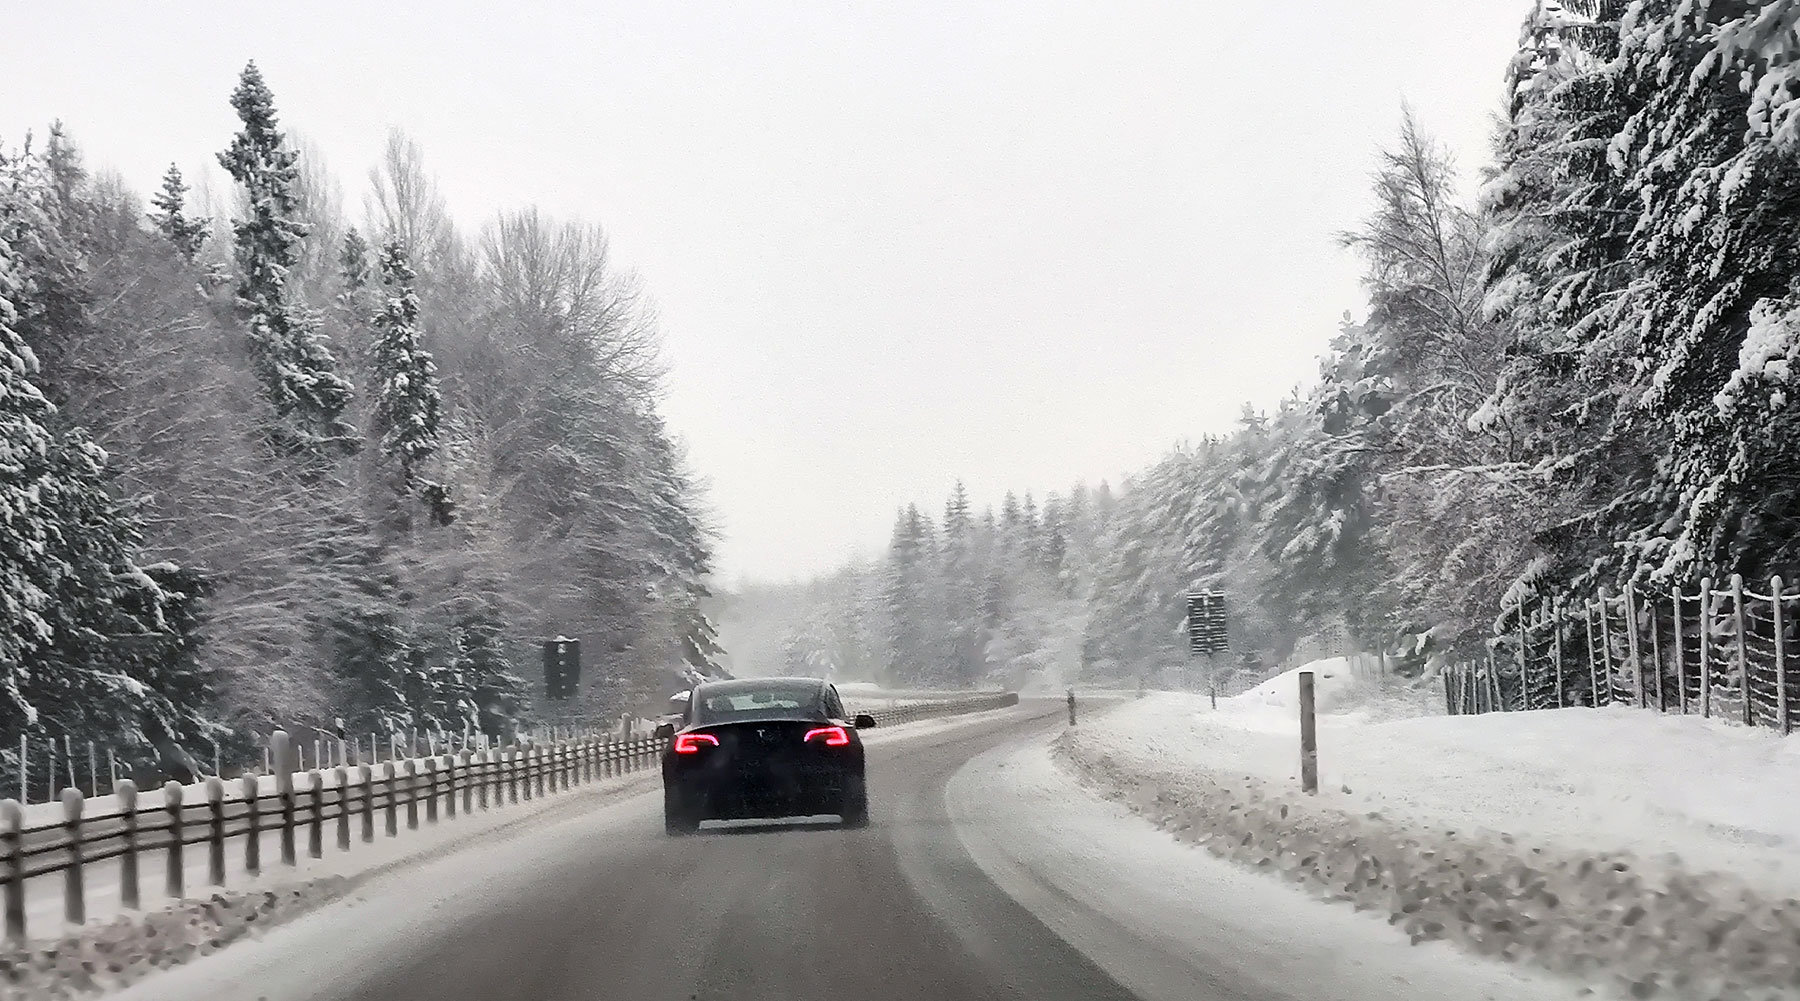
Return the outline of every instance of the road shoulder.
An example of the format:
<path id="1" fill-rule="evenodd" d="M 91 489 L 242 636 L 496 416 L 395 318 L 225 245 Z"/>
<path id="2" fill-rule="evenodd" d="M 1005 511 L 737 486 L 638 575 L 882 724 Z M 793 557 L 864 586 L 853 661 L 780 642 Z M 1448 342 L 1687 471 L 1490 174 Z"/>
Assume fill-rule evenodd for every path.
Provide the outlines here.
<path id="1" fill-rule="evenodd" d="M 1576 997 L 1581 988 L 1567 981 L 1517 970 L 1460 953 L 1442 942 L 1413 946 L 1379 918 L 1320 901 L 1295 888 L 1232 865 L 1165 835 L 1121 806 L 1092 794 L 1053 762 L 1042 738 L 997 748 L 974 758 L 952 778 L 945 791 L 949 815 L 966 850 L 988 877 L 1070 944 L 1147 1001 L 1329 997 L 1343 1001 L 1437 1001 L 1446 997 L 1533 1001 Z"/>

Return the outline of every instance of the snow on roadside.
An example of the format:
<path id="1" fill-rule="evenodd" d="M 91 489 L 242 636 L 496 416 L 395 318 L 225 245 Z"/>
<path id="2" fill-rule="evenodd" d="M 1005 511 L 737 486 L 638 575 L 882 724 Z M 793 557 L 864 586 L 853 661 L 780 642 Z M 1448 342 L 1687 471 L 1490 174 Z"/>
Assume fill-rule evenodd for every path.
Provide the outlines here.
<path id="1" fill-rule="evenodd" d="M 1800 990 L 1800 878 L 1800 806 L 1788 792 L 1800 777 L 1800 743 L 1767 732 L 1628 709 L 1547 711 L 1466 717 L 1409 715 L 1436 704 L 1429 692 L 1395 696 L 1354 682 L 1338 661 L 1317 663 L 1321 794 L 1300 795 L 1294 671 L 1210 710 L 1204 697 L 1160 693 L 1122 707 L 1060 739 L 1059 758 L 1089 780 L 1164 826 L 1241 862 L 1269 867 L 1367 907 L 1385 908 L 1417 939 L 1448 937 L 1480 952 L 1524 959 L 1567 973 L 1606 969 L 1634 991 L 1668 990 L 1686 973 L 1680 997 L 1794 997 Z M 1731 993 L 1752 986 L 1796 993 Z"/>

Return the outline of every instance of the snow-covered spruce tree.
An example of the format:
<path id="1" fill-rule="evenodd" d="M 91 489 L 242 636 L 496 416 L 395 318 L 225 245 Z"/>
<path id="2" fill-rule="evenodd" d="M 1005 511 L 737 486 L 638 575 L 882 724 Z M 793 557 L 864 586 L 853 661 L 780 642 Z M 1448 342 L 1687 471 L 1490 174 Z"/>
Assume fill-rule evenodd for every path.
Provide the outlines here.
<path id="1" fill-rule="evenodd" d="M 43 272 L 44 266 L 75 266 L 49 252 L 54 245 L 67 249 L 57 230 L 60 199 L 49 165 L 27 152 L 0 156 L 0 517 L 7 525 L 0 537 L 0 602 L 8 623 L 0 632 L 0 733 L 108 740 L 131 760 L 182 758 L 186 749 L 217 735 L 203 714 L 213 695 L 206 675 L 195 666 L 197 577 L 172 566 L 138 567 L 140 531 L 133 513 L 110 495 L 105 482 L 105 454 L 80 427 L 66 426 L 33 381 L 38 362 L 26 335 L 55 336 L 55 324 L 80 320 L 79 302 L 51 311 L 41 297 L 49 287 L 73 296 L 76 286 L 59 284 L 70 276 Z M 157 642 L 141 647 L 123 646 L 117 637 L 150 634 Z"/>
<path id="2" fill-rule="evenodd" d="M 318 331 L 319 319 L 290 289 L 292 274 L 299 261 L 306 228 L 298 217 L 296 153 L 286 148 L 277 125 L 272 96 L 254 62 L 247 65 L 230 100 L 244 127 L 218 159 L 245 191 L 249 217 L 234 221 L 239 278 L 238 301 L 246 320 L 255 368 L 274 412 L 269 434 L 279 449 L 316 465 L 355 451 L 355 430 L 343 417 L 351 401 L 352 385 L 338 373 L 336 363 Z"/>
<path id="3" fill-rule="evenodd" d="M 1533 588 L 1533 578 L 1583 590 L 1615 577 L 1624 561 L 1615 541 L 1660 518 L 1650 504 L 1650 482 L 1669 435 L 1658 425 L 1626 427 L 1636 374 L 1635 337 L 1609 321 L 1633 277 L 1627 260 L 1638 206 L 1607 155 L 1610 142 L 1642 102 L 1625 89 L 1615 68 L 1619 47 L 1618 23 L 1628 4 L 1621 2 L 1541 3 L 1524 25 L 1521 46 L 1508 71 L 1509 114 L 1496 138 L 1495 165 L 1483 187 L 1479 207 L 1485 226 L 1484 316 L 1502 326 L 1511 342 L 1488 410 L 1506 416 L 1524 460 L 1530 462 L 1544 510 L 1532 528 L 1539 559 L 1526 568 L 1519 582 Z"/>
<path id="4" fill-rule="evenodd" d="M 204 245 L 211 228 L 211 220 L 203 217 L 190 218 L 186 213 L 185 202 L 189 190 L 178 167 L 172 163 L 163 178 L 161 190 L 151 201 L 158 211 L 148 215 L 157 229 L 187 260 L 194 260 Z"/>
<path id="5" fill-rule="evenodd" d="M 943 681 L 939 577 L 936 571 L 936 532 L 929 516 L 921 513 L 915 505 L 908 505 L 898 516 L 885 567 L 886 631 L 888 652 L 887 681 L 900 684 L 924 684 Z"/>
<path id="6" fill-rule="evenodd" d="M 1800 480 L 1792 457 L 1800 452 L 1800 418 L 1788 400 L 1790 366 L 1800 355 L 1793 324 L 1800 253 L 1792 234 L 1800 223 L 1800 165 L 1786 136 L 1792 104 L 1784 81 L 1764 88 L 1757 77 L 1787 78 L 1792 70 L 1753 59 L 1735 67 L 1722 65 L 1721 35 L 1728 52 L 1740 36 L 1753 43 L 1770 24 L 1719 19 L 1742 8 L 1718 4 L 1699 13 L 1688 5 L 1669 0 L 1637 4 L 1621 26 L 1620 79 L 1642 99 L 1608 151 L 1640 206 L 1630 258 L 1636 279 L 1613 319 L 1622 334 L 1635 334 L 1643 392 L 1636 405 L 1643 422 L 1664 422 L 1673 430 L 1673 448 L 1662 468 L 1660 503 L 1670 516 L 1635 533 L 1642 575 L 1677 578 L 1735 571 L 1759 577 L 1791 567 L 1800 554 L 1791 524 L 1800 506 Z M 1795 11 L 1784 4 L 1763 16 L 1788 19 Z M 1792 35 L 1792 20 L 1770 38 Z"/>
<path id="7" fill-rule="evenodd" d="M 455 518 L 447 489 L 442 484 L 422 477 L 422 469 L 439 450 L 442 404 L 436 370 L 430 353 L 421 346 L 418 327 L 419 301 L 414 289 L 415 275 L 399 242 L 390 242 L 383 247 L 379 266 L 382 290 L 382 307 L 372 320 L 376 337 L 370 354 L 375 397 L 372 426 L 382 454 L 394 463 L 394 481 L 401 496 L 420 496 L 435 524 L 446 525 Z"/>

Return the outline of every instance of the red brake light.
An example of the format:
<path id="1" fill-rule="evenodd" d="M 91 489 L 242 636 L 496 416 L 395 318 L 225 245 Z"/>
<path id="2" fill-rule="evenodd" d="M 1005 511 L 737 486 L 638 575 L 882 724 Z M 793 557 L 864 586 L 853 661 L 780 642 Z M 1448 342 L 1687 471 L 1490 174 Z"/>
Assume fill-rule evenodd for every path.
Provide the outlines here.
<path id="1" fill-rule="evenodd" d="M 816 738 L 823 738 L 823 743 L 827 746 L 847 746 L 850 742 L 849 737 L 845 728 L 841 726 L 832 726 L 828 727 L 818 728 L 807 731 L 803 742 L 810 743 Z"/>
<path id="2" fill-rule="evenodd" d="M 713 746 L 719 746 L 719 741 L 716 736 L 706 733 L 686 733 L 677 735 L 674 745 L 674 751 L 679 754 L 693 754 L 699 752 L 703 743 Z"/>

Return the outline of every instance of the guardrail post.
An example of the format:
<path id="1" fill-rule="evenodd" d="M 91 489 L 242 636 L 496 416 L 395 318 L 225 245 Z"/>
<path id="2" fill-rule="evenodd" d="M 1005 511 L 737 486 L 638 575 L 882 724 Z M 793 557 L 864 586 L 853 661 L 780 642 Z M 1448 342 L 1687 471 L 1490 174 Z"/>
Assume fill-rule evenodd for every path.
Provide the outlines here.
<path id="1" fill-rule="evenodd" d="M 1772 614 L 1772 624 L 1774 640 L 1774 660 L 1776 683 L 1776 700 L 1779 727 L 1784 737 L 1792 733 L 1792 725 L 1788 703 L 1783 605 L 1784 601 L 1784 582 L 1780 576 L 1774 576 L 1771 580 Z"/>
<path id="2" fill-rule="evenodd" d="M 1301 763 L 1301 777 L 1303 792 L 1316 795 L 1318 785 L 1314 674 L 1310 671 L 1301 671 L 1298 676 L 1299 692 Z"/>
<path id="3" fill-rule="evenodd" d="M 209 809 L 208 875 L 210 884 L 216 886 L 222 886 L 226 883 L 225 864 L 225 830 L 224 783 L 215 775 L 206 778 L 204 785 Z"/>
<path id="4" fill-rule="evenodd" d="M 24 874 L 25 864 L 23 844 L 24 809 L 18 800 L 8 799 L 0 802 L 0 852 L 4 857 L 5 882 L 4 889 L 4 920 L 6 940 L 14 946 L 23 946 L 27 942 Z"/>
<path id="5" fill-rule="evenodd" d="M 341 764 L 334 768 L 333 772 L 337 798 L 337 845 L 340 851 L 348 851 L 351 845 L 351 816 L 353 811 L 350 790 L 349 770 L 345 765 Z M 344 745 L 340 742 L 340 752 Z"/>
<path id="6" fill-rule="evenodd" d="M 118 805 L 122 832 L 123 849 L 120 858 L 120 891 L 122 906 L 134 910 L 139 908 L 138 839 L 137 789 L 133 780 L 123 779 L 114 783 L 114 798 Z"/>
<path id="7" fill-rule="evenodd" d="M 244 775 L 240 780 L 242 796 L 245 802 L 246 814 L 248 828 L 245 843 L 245 858 L 246 870 L 250 877 L 255 878 L 260 872 L 261 817 L 260 802 L 260 782 L 256 775 Z"/>
<path id="8" fill-rule="evenodd" d="M 399 799 L 399 774 L 400 764 L 397 759 L 386 762 L 386 777 L 384 782 L 385 802 L 385 832 L 388 837 L 397 837 L 398 825 L 397 815 Z"/>
<path id="9" fill-rule="evenodd" d="M 1563 708 L 1566 704 L 1562 641 L 1564 617 L 1561 598 L 1553 600 L 1551 611 L 1552 623 L 1552 636 L 1556 698 L 1556 708 Z"/>
<path id="10" fill-rule="evenodd" d="M 361 787 L 361 840 L 366 844 L 374 841 L 375 770 L 377 766 L 371 758 L 370 763 L 358 765 L 358 776 Z"/>
<path id="11" fill-rule="evenodd" d="M 472 788 L 479 807 L 483 812 L 489 809 L 489 790 L 493 782 L 492 767 L 493 755 L 491 751 L 484 749 L 474 753 L 472 776 Z"/>
<path id="12" fill-rule="evenodd" d="M 68 860 L 64 873 L 65 919 L 69 924 L 79 926 L 86 922 L 82 830 L 81 832 L 84 798 L 79 789 L 71 787 L 63 790 L 60 796 L 64 814 L 63 827 Z"/>
<path id="13" fill-rule="evenodd" d="M 506 800 L 509 805 L 516 805 L 519 801 L 520 746 L 516 743 L 505 746 L 502 751 L 502 771 L 506 778 L 507 792 Z"/>
<path id="14" fill-rule="evenodd" d="M 309 789 L 310 813 L 308 828 L 308 846 L 309 858 L 322 859 L 324 798 L 323 773 L 315 768 L 309 772 L 310 785 Z"/>
<path id="15" fill-rule="evenodd" d="M 402 771 L 405 777 L 403 783 L 406 790 L 407 826 L 410 831 L 419 827 L 417 785 L 418 766 L 416 760 L 410 757 L 402 762 Z"/>
<path id="16" fill-rule="evenodd" d="M 294 792 L 295 750 L 290 735 L 279 729 L 270 735 L 271 755 L 281 809 L 280 850 L 282 863 L 290 867 L 297 865 L 295 839 L 296 808 Z"/>
<path id="17" fill-rule="evenodd" d="M 426 807 L 425 814 L 427 823 L 435 824 L 438 819 L 438 771 L 436 759 L 428 756 L 419 763 L 424 774 L 426 789 Z"/>
<path id="18" fill-rule="evenodd" d="M 1755 726 L 1754 702 L 1748 666 L 1746 624 L 1744 609 L 1744 583 L 1741 574 L 1733 574 L 1731 580 L 1734 625 L 1736 634 L 1738 679 L 1743 702 L 1743 723 L 1748 726 Z"/>
<path id="19" fill-rule="evenodd" d="M 184 867 L 183 862 L 184 822 L 182 805 L 183 791 L 179 782 L 170 779 L 164 786 L 164 809 L 168 816 L 167 826 L 168 838 L 167 846 L 165 891 L 167 896 L 178 899 L 184 896 Z"/>

